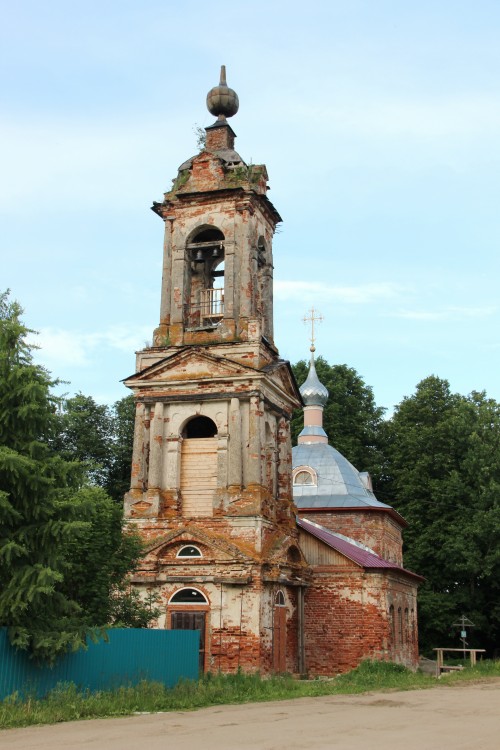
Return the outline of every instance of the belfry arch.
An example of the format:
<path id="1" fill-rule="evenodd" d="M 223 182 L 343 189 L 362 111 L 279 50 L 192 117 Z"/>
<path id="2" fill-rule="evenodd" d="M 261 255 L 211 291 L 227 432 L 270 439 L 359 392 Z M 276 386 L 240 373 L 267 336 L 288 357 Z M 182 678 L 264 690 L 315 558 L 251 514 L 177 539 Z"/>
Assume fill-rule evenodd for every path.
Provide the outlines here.
<path id="1" fill-rule="evenodd" d="M 188 328 L 207 328 L 216 326 L 224 316 L 224 280 L 225 236 L 221 230 L 212 226 L 204 226 L 196 230 L 188 240 L 186 247 L 190 264 L 189 302 L 185 314 L 185 323 Z"/>

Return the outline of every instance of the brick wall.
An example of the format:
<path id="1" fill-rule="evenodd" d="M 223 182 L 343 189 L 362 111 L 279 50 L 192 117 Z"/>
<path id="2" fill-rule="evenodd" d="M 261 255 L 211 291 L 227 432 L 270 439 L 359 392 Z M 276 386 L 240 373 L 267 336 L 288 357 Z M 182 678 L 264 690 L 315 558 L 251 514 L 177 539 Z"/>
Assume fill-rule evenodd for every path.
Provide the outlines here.
<path id="1" fill-rule="evenodd" d="M 418 649 L 415 632 L 404 632 L 402 638 L 393 639 L 389 614 L 390 602 L 395 601 L 399 607 L 416 610 L 416 587 L 407 582 L 385 574 L 371 573 L 353 567 L 340 571 L 315 569 L 312 585 L 307 591 L 305 599 L 306 642 L 306 666 L 310 675 L 330 675 L 350 670 L 366 659 L 375 659 L 395 661 L 415 669 L 418 662 Z"/>

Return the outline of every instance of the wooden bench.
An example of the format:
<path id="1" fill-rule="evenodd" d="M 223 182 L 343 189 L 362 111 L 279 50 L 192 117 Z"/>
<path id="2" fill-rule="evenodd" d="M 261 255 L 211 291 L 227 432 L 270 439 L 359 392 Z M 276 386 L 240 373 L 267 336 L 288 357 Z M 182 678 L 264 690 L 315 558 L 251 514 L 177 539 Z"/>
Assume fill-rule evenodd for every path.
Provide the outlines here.
<path id="1" fill-rule="evenodd" d="M 475 649 L 453 648 L 437 648 L 433 649 L 436 653 L 436 675 L 439 679 L 442 673 L 456 671 L 460 671 L 464 668 L 462 665 L 452 666 L 444 664 L 444 652 L 457 652 L 463 654 L 465 659 L 466 654 L 470 654 L 470 663 L 471 667 L 475 667 L 477 660 L 477 653 L 485 653 L 485 649 Z"/>

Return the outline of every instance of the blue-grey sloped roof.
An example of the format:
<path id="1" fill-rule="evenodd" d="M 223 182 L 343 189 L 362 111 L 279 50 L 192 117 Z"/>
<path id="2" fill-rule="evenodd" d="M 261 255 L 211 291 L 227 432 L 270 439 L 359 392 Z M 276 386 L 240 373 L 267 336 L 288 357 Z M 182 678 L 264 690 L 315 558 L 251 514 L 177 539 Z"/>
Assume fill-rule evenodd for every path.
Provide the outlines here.
<path id="1" fill-rule="evenodd" d="M 293 485 L 293 498 L 297 508 L 324 508 L 328 507 L 343 508 L 349 507 L 389 509 L 392 507 L 377 500 L 373 492 L 365 486 L 356 468 L 341 454 L 333 447 L 325 443 L 300 443 L 293 448 L 293 468 L 300 466 L 307 466 L 313 468 L 317 475 L 317 485 Z"/>

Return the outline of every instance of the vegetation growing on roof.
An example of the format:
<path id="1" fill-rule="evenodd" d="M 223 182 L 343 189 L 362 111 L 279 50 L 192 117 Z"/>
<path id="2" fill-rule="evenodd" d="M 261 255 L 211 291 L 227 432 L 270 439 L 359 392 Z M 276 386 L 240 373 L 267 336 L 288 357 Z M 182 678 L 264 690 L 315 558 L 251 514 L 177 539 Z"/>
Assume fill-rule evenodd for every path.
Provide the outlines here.
<path id="1" fill-rule="evenodd" d="M 190 169 L 184 169 L 178 173 L 177 177 L 173 180 L 173 184 L 171 189 L 169 192 L 173 193 L 178 191 L 186 184 L 189 179 L 190 175 Z"/>

